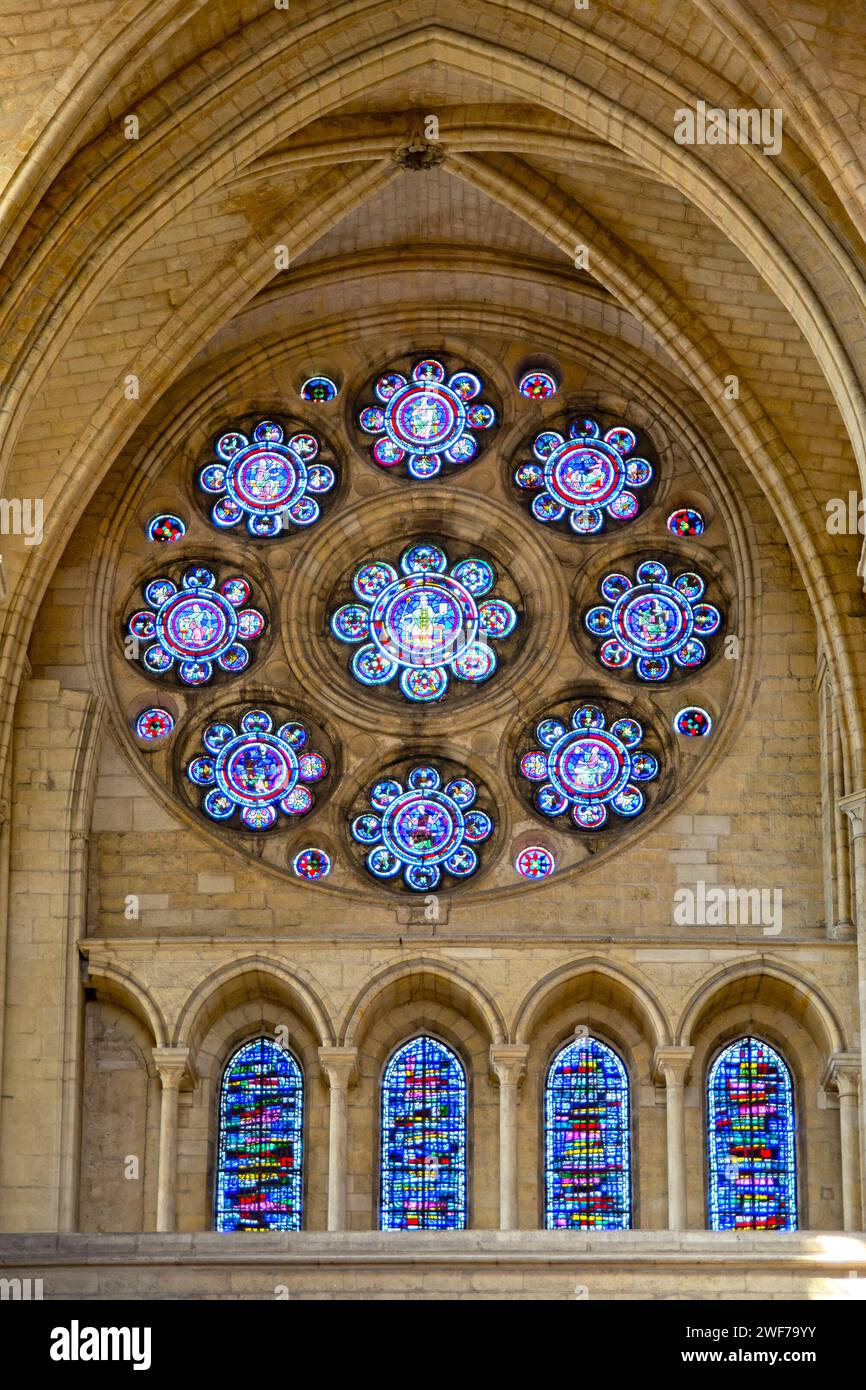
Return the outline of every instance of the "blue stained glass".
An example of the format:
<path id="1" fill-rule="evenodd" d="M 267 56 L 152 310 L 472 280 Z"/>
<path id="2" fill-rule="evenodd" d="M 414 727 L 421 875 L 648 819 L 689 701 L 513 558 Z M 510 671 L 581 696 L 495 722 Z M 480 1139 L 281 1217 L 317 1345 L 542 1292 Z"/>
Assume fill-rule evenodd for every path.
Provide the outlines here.
<path id="1" fill-rule="evenodd" d="M 496 571 L 491 563 L 471 557 L 449 568 L 447 552 L 429 541 L 407 547 L 400 558 L 400 573 L 386 561 L 368 562 L 355 572 L 351 585 L 360 602 L 344 603 L 331 613 L 330 628 L 337 640 L 349 644 L 364 643 L 352 655 L 348 665 L 354 679 L 367 686 L 384 685 L 399 676 L 399 686 L 406 699 L 420 703 L 437 701 L 447 693 L 452 675 L 461 681 L 478 684 L 490 678 L 497 669 L 497 657 L 488 643 L 507 639 L 518 624 L 518 613 L 508 601 L 495 597 L 478 601 L 496 582 Z"/>
<path id="2" fill-rule="evenodd" d="M 416 891 L 430 891 L 438 885 L 443 871 L 458 878 L 469 877 L 479 865 L 478 854 L 469 847 L 488 839 L 494 831 L 493 819 L 483 811 L 463 809 L 472 805 L 477 795 L 476 786 L 467 778 L 455 779 L 442 791 L 439 771 L 432 766 L 420 765 L 409 771 L 407 791 L 393 779 L 383 779 L 371 788 L 369 798 L 372 811 L 382 815 L 366 813 L 352 819 L 349 832 L 357 843 L 375 846 L 365 859 L 366 867 L 377 878 L 392 878 L 402 869 L 406 886 Z"/>
<path id="3" fill-rule="evenodd" d="M 642 727 L 632 719 L 616 720 L 608 729 L 606 713 L 595 704 L 585 704 L 572 710 L 569 729 L 557 718 L 543 719 L 536 728 L 536 737 L 543 747 L 532 749 L 517 760 L 520 775 L 531 782 L 543 782 L 533 795 L 536 806 L 543 814 L 554 817 L 563 815 L 570 806 L 574 823 L 582 830 L 599 830 L 607 823 L 609 808 L 622 817 L 636 817 L 645 807 L 645 797 L 631 780 L 650 781 L 658 775 L 661 766 L 656 756 L 638 747 L 643 735 Z"/>
<path id="4" fill-rule="evenodd" d="M 556 430 L 544 429 L 533 440 L 532 453 L 543 465 L 542 471 L 523 462 L 515 469 L 514 478 L 518 488 L 537 492 L 530 506 L 535 519 L 545 524 L 560 522 L 567 516 L 570 528 L 577 534 L 592 534 L 602 529 L 606 518 L 621 522 L 632 521 L 640 512 L 640 501 L 629 488 L 645 488 L 654 478 L 653 466 L 645 459 L 628 460 L 637 443 L 635 433 L 622 425 L 611 429 L 602 437 L 598 423 L 590 418 L 569 422 L 566 438 Z"/>
<path id="5" fill-rule="evenodd" d="M 454 1053 L 438 1040 L 424 1034 L 403 1045 L 389 1060 L 382 1083 L 381 1230 L 463 1230 L 467 1223 L 466 1120 L 466 1081 L 463 1067 Z"/>
<path id="6" fill-rule="evenodd" d="M 229 674 L 243 669 L 249 664 L 250 654 L 245 644 L 256 641 L 265 630 L 265 616 L 253 607 L 237 613 L 236 606 L 252 594 L 252 584 L 242 576 L 234 576 L 217 589 L 215 575 L 205 567 L 196 565 L 185 571 L 180 589 L 172 580 L 161 576 L 146 583 L 142 589 L 149 608 L 131 613 L 126 622 L 127 633 L 139 643 L 154 638 L 153 644 L 135 651 L 140 662 L 149 672 L 162 676 L 173 672 L 187 685 L 200 685 L 210 681 L 217 667 Z"/>
<path id="7" fill-rule="evenodd" d="M 201 801 L 202 810 L 213 819 L 227 821 L 238 810 L 243 824 L 248 830 L 263 831 L 278 823 L 278 811 L 289 817 L 306 814 L 313 806 L 313 795 L 298 782 L 315 782 L 327 776 L 328 761 L 316 751 L 297 752 L 307 743 L 308 735 L 304 726 L 295 722 L 285 723 L 277 733 L 272 732 L 274 721 L 266 710 L 247 710 L 241 718 L 239 729 L 227 722 L 210 724 L 201 735 L 202 746 L 214 757 L 196 756 L 186 766 L 186 777 L 197 786 L 211 787 Z"/>
<path id="8" fill-rule="evenodd" d="M 605 637 L 597 649 L 597 659 L 609 669 L 620 670 L 634 665 L 637 676 L 644 681 L 663 681 L 672 671 L 670 657 L 680 668 L 692 668 L 702 664 L 708 657 L 708 648 L 694 633 L 710 636 L 719 630 L 723 616 L 713 604 L 694 602 L 705 590 L 705 582 L 699 574 L 687 571 L 671 580 L 667 567 L 658 561 L 650 560 L 637 565 L 633 581 L 620 574 L 608 574 L 599 588 L 608 605 L 595 605 L 584 614 L 584 624 L 592 634 Z"/>
<path id="9" fill-rule="evenodd" d="M 293 528 L 311 525 L 320 517 L 320 506 L 308 493 L 329 491 L 337 481 L 335 471 L 327 466 L 312 469 L 307 466 L 320 450 L 317 438 L 312 433 L 298 433 L 286 439 L 283 426 L 273 421 L 260 421 L 252 431 L 252 438 L 236 430 L 225 433 L 216 442 L 214 448 L 219 464 L 208 464 L 198 473 L 198 485 L 202 491 L 217 498 L 210 510 L 211 519 L 218 528 L 236 527 L 245 516 L 248 530 L 254 537 L 272 537 Z"/>
<path id="10" fill-rule="evenodd" d="M 219 1232 L 280 1230 L 297 1232 L 302 1226 L 303 1127 L 304 1090 L 302 1070 L 293 1055 L 264 1037 L 243 1045 L 230 1060 L 223 1075 L 220 1096 L 218 1163 L 216 1190 L 216 1228 Z"/>
<path id="11" fill-rule="evenodd" d="M 455 372 L 446 380 L 446 367 L 436 359 L 428 358 L 416 363 L 409 378 L 394 371 L 383 373 L 373 384 L 373 392 L 383 408 L 370 404 L 362 408 L 357 417 L 360 428 L 367 434 L 378 436 L 371 445 L 371 456 L 382 468 L 393 469 L 400 464 L 411 477 L 421 480 L 436 476 L 442 468 L 442 459 L 453 465 L 465 464 L 478 453 L 479 447 L 475 434 L 489 429 L 498 421 L 495 409 L 487 403 L 475 403 L 484 388 L 481 378 L 466 369 Z"/>
<path id="12" fill-rule="evenodd" d="M 545 1088 L 545 1224 L 547 1229 L 628 1229 L 631 1223 L 629 1105 L 629 1083 L 624 1063 L 610 1047 L 593 1037 L 582 1037 L 566 1045 L 552 1060 Z"/>
<path id="13" fill-rule="evenodd" d="M 335 398 L 338 393 L 338 388 L 333 380 L 325 376 L 314 376 L 307 379 L 301 387 L 300 392 L 301 398 L 306 401 L 317 402 L 326 402 Z"/>
<path id="14" fill-rule="evenodd" d="M 709 1161 L 709 1222 L 711 1230 L 794 1230 L 798 1229 L 795 1118 L 791 1073 L 780 1055 L 769 1044 L 749 1035 L 730 1043 L 714 1062 L 709 1072 L 707 1114 Z"/>

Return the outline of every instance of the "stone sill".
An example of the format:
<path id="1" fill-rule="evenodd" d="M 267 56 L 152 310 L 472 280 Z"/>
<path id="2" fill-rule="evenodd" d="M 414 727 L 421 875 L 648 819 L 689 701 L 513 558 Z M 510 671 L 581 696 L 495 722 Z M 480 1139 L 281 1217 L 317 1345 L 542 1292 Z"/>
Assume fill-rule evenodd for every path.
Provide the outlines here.
<path id="1" fill-rule="evenodd" d="M 468 1266 L 569 1265 L 617 1267 L 645 1266 L 824 1270 L 830 1274 L 866 1277 L 866 1233 L 808 1232 L 786 1234 L 637 1231 L 588 1234 L 536 1231 L 481 1231 L 412 1233 L 348 1232 L 269 1233 L 241 1236 L 207 1232 L 183 1234 L 0 1234 L 0 1269 L 34 1271 L 87 1266 L 305 1266 Z"/>

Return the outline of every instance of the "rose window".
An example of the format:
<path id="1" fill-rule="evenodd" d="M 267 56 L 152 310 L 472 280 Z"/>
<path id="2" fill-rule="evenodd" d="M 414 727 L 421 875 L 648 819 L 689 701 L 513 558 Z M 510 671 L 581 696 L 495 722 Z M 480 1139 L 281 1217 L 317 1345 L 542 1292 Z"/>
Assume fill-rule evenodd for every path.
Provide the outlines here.
<path id="1" fill-rule="evenodd" d="M 260 421 L 253 429 L 251 438 L 236 429 L 220 435 L 215 446 L 217 462 L 207 464 L 198 474 L 198 486 L 205 494 L 216 497 L 210 509 L 211 521 L 220 529 L 234 529 L 245 517 L 248 531 L 255 537 L 273 537 L 288 529 L 309 527 L 319 519 L 321 509 L 316 495 L 328 493 L 335 486 L 336 474 L 330 465 L 316 461 L 321 447 L 316 436 L 308 432 L 296 432 L 286 439 L 283 427 L 274 421 Z"/>
<path id="2" fill-rule="evenodd" d="M 228 578 L 218 588 L 215 574 L 207 566 L 197 565 L 185 570 L 179 587 L 171 578 L 160 576 L 145 583 L 142 591 L 147 608 L 134 611 L 127 620 L 126 630 L 135 641 L 135 649 L 142 666 L 153 675 L 164 676 L 174 672 L 183 683 L 194 686 L 210 682 L 216 666 L 230 675 L 244 670 L 250 662 L 250 644 L 260 639 L 266 625 L 263 613 L 251 604 L 252 584 L 240 574 Z"/>
<path id="3" fill-rule="evenodd" d="M 369 873 L 378 879 L 391 879 L 402 873 L 405 886 L 416 891 L 432 891 L 439 885 L 443 872 L 455 879 L 465 879 L 475 873 L 480 859 L 475 846 L 488 838 L 494 829 L 493 820 L 487 813 L 474 807 L 478 790 L 471 780 L 463 775 L 442 786 L 441 774 L 433 766 L 419 765 L 409 772 L 406 785 L 389 777 L 375 783 L 369 793 L 370 811 L 354 818 L 350 826 L 352 838 L 367 849 L 364 863 Z"/>
<path id="4" fill-rule="evenodd" d="M 623 670 L 633 664 L 638 678 L 647 681 L 663 681 L 671 674 L 671 661 L 679 668 L 688 669 L 700 666 L 707 660 L 708 650 L 705 641 L 719 630 L 722 620 L 719 608 L 702 600 L 707 585 L 700 574 L 689 571 L 681 573 L 671 580 L 667 567 L 659 561 L 649 560 L 638 565 L 632 579 L 622 573 L 610 573 L 601 581 L 600 592 L 607 603 L 590 608 L 584 616 L 584 625 L 590 633 L 603 639 L 597 650 L 598 660 L 609 669 Z"/>
<path id="5" fill-rule="evenodd" d="M 569 422 L 566 434 L 547 428 L 537 434 L 532 444 L 533 459 L 519 464 L 514 473 L 514 481 L 520 489 L 534 493 L 530 509 L 535 519 L 544 524 L 561 522 L 566 518 L 574 533 L 588 535 L 601 531 L 607 519 L 619 522 L 631 522 L 640 512 L 638 493 L 649 485 L 654 476 L 653 466 L 647 459 L 633 455 L 638 441 L 633 431 L 623 426 L 612 427 L 602 436 L 599 424 L 591 418 L 577 418 Z"/>
<path id="6" fill-rule="evenodd" d="M 410 476 L 416 479 L 427 479 L 438 475 L 444 464 L 458 466 L 471 461 L 479 453 L 479 438 L 497 422 L 497 412 L 492 405 L 480 399 L 484 388 L 479 376 L 464 368 L 449 374 L 440 360 L 428 358 L 415 362 L 409 378 L 399 371 L 390 371 L 378 377 L 372 389 L 377 403 L 366 405 L 358 414 L 358 424 L 363 432 L 377 437 L 371 447 L 371 457 L 380 467 L 390 469 L 403 465 Z"/>
<path id="7" fill-rule="evenodd" d="M 354 678 L 366 686 L 388 684 L 399 674 L 400 689 L 409 700 L 427 702 L 441 699 L 448 689 L 450 676 L 472 683 L 482 683 L 495 673 L 498 658 L 489 643 L 506 639 L 513 631 L 519 617 L 510 602 L 492 595 L 497 576 L 493 564 L 479 557 L 468 557 L 450 567 L 446 552 L 435 544 L 425 542 L 408 547 L 400 557 L 400 572 L 386 561 L 376 560 L 358 568 L 351 583 L 358 600 L 340 606 L 331 617 L 331 631 L 342 642 L 360 644 L 349 665 Z"/>
<path id="8" fill-rule="evenodd" d="M 642 813 L 645 805 L 644 791 L 636 784 L 656 778 L 660 764 L 655 755 L 640 746 L 644 736 L 642 726 L 632 717 L 617 718 L 608 729 L 606 714 L 597 706 L 585 703 L 572 711 L 570 727 L 557 717 L 544 718 L 536 727 L 535 736 L 538 744 L 520 758 L 519 770 L 522 777 L 539 785 L 534 796 L 536 808 L 549 817 L 558 817 L 570 810 L 575 825 L 582 830 L 598 830 L 607 822 L 611 811 L 621 817 L 630 818 Z"/>
<path id="9" fill-rule="evenodd" d="M 238 815 L 243 828 L 255 831 L 269 830 L 283 817 L 293 818 L 306 814 L 315 802 L 308 785 L 322 779 L 328 772 L 327 760 L 322 754 L 309 748 L 309 734 L 304 725 L 294 721 L 286 722 L 275 730 L 273 717 L 265 710 L 254 709 L 244 712 L 238 728 L 226 721 L 211 723 L 202 734 L 202 751 L 187 764 L 186 776 L 193 785 L 206 789 L 200 805 L 203 812 L 214 821 L 228 822 Z"/>

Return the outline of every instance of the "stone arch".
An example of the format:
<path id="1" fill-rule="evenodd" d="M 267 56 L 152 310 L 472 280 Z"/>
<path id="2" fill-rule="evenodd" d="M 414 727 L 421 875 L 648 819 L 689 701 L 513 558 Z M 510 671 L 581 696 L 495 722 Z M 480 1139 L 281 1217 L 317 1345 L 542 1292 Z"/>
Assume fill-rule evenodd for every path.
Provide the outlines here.
<path id="1" fill-rule="evenodd" d="M 105 999 L 132 1013 L 145 1027 L 153 1039 L 153 1045 L 159 1047 L 168 1046 L 169 1032 L 163 1012 L 147 989 L 127 972 L 118 966 L 101 963 L 89 963 L 85 988 L 93 991 L 97 998 Z"/>
<path id="2" fill-rule="evenodd" d="M 442 998 L 474 1019 L 482 1028 L 491 1044 L 505 1041 L 507 1035 L 505 1022 L 500 1008 L 484 988 L 475 980 L 441 960 L 431 957 L 417 957 L 391 966 L 380 972 L 367 983 L 348 1007 L 339 1031 L 343 1046 L 356 1047 L 377 1017 L 399 999 L 401 1003 L 414 997 Z"/>
<path id="3" fill-rule="evenodd" d="M 174 1046 L 188 1046 L 194 1055 L 206 1033 L 219 1017 L 244 1000 L 267 999 L 282 1003 L 300 1014 L 321 1046 L 333 1044 L 334 1032 L 327 1007 L 311 983 L 277 961 L 256 954 L 236 961 L 215 971 L 204 979 L 192 993 L 180 1012 L 174 1031 Z"/>
<path id="4" fill-rule="evenodd" d="M 677 1030 L 677 1044 L 694 1049 L 688 1095 L 686 1146 L 689 1204 L 693 1219 L 700 1210 L 704 1223 L 707 1199 L 707 1080 L 712 1062 L 725 1045 L 748 1033 L 763 1039 L 780 1053 L 793 1078 L 797 1136 L 801 1228 L 837 1229 L 841 1226 L 840 1149 L 838 1117 L 822 1098 L 826 1064 L 831 1053 L 845 1050 L 845 1034 L 833 1007 L 815 984 L 804 980 L 794 968 L 770 958 L 737 961 L 711 973 L 695 990 L 684 1008 Z"/>
<path id="5" fill-rule="evenodd" d="M 845 1051 L 847 1047 L 844 1030 L 834 1008 L 813 983 L 806 980 L 787 964 L 769 958 L 752 959 L 734 963 L 712 973 L 696 989 L 684 1008 L 676 1030 L 677 1045 L 689 1046 L 702 1023 L 715 1012 L 735 1004 L 746 1004 L 761 997 L 803 1023 L 816 1045 L 827 1057 L 835 1051 Z"/>
<path id="6" fill-rule="evenodd" d="M 592 985 L 595 979 L 599 980 L 641 1025 L 646 1040 L 653 1047 L 663 1047 L 671 1041 L 671 1028 L 665 1011 L 644 982 L 631 970 L 598 957 L 589 957 L 559 967 L 535 985 L 525 997 L 516 1014 L 513 1032 L 515 1042 L 526 1043 L 531 1039 L 537 1022 L 542 1013 L 568 992 L 570 987 L 584 979 Z"/>

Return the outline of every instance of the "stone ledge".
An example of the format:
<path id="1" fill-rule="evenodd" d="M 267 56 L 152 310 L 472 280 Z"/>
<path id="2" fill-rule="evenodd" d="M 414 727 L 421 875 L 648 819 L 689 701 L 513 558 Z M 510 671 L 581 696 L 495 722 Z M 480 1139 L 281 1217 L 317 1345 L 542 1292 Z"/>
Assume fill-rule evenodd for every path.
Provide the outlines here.
<path id="1" fill-rule="evenodd" d="M 17 1234 L 0 1235 L 0 1268 L 5 1279 L 42 1279 L 46 1300 L 271 1299 L 539 1298 L 558 1299 L 866 1299 L 866 1233 L 815 1232 L 786 1235 L 645 1231 L 600 1233 L 467 1231 L 446 1233 L 314 1232 L 236 1236 L 212 1233 L 103 1235 Z"/>

